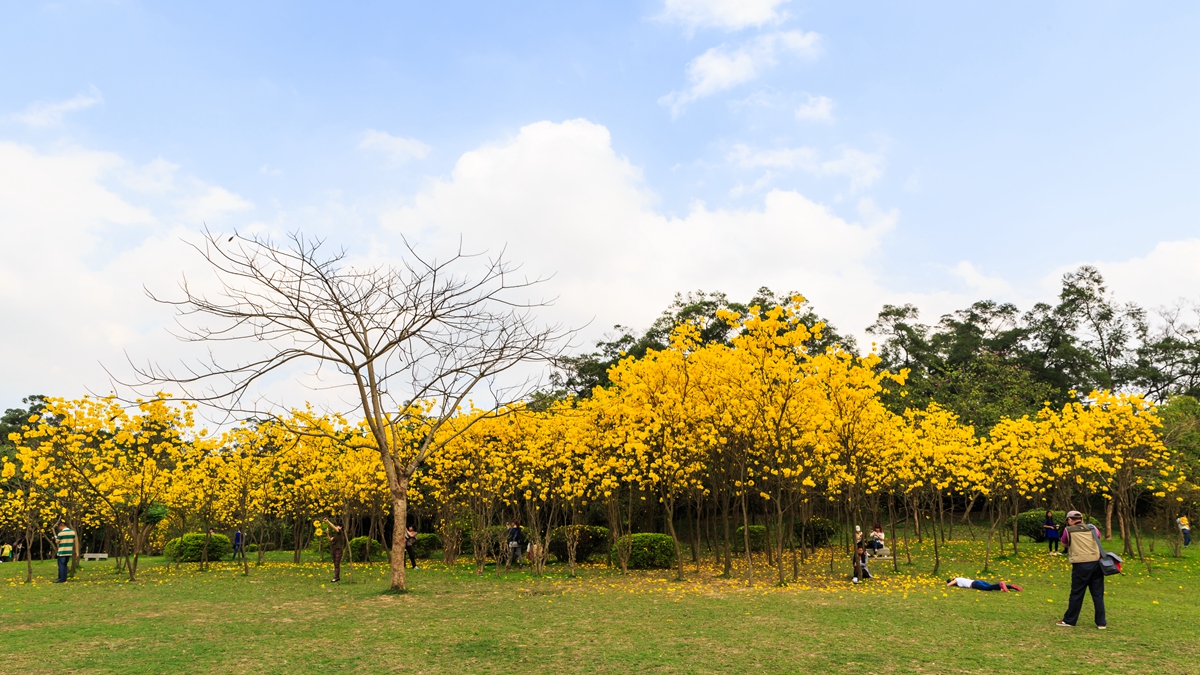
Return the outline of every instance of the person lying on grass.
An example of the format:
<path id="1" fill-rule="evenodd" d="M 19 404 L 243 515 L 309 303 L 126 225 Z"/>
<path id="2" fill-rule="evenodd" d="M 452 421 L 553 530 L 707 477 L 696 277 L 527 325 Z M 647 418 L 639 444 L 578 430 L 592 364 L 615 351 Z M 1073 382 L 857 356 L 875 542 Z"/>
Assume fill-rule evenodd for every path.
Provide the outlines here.
<path id="1" fill-rule="evenodd" d="M 1023 590 L 1020 586 L 1002 581 L 997 584 L 993 584 L 982 580 L 974 580 L 962 577 L 955 577 L 947 580 L 947 587 L 956 586 L 962 588 L 970 588 L 983 591 L 997 591 L 1008 592 L 1010 589 L 1017 592 L 1021 592 Z"/>

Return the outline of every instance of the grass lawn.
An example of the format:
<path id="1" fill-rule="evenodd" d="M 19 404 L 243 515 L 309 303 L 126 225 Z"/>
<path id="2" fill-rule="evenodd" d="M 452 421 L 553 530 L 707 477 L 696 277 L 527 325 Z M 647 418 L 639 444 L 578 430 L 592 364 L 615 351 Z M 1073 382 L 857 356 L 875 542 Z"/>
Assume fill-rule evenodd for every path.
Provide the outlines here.
<path id="1" fill-rule="evenodd" d="M 24 584 L 25 563 L 0 565 L 0 660 L 6 673 L 301 673 L 334 672 L 375 673 L 651 672 L 928 673 L 1194 673 L 1200 671 L 1200 611 L 1193 596 L 1200 588 L 1197 551 L 1172 559 L 1160 545 L 1151 567 L 1131 561 L 1121 577 L 1108 579 L 1109 631 L 1094 629 L 1089 599 L 1076 629 L 1055 627 L 1065 607 L 1069 583 L 1069 564 L 1032 544 L 994 564 L 984 579 L 1014 581 L 1027 587 L 1021 594 L 942 588 L 947 575 L 977 576 L 981 566 L 982 543 L 953 542 L 945 546 L 939 580 L 930 576 L 932 549 L 914 546 L 914 565 L 873 565 L 877 579 L 858 586 L 828 575 L 828 560 L 803 566 L 800 581 L 778 589 L 769 577 L 750 589 L 742 582 L 717 578 L 710 559 L 699 573 L 690 563 L 683 583 L 663 571 L 623 577 L 602 566 L 584 567 L 573 581 L 555 564 L 542 579 L 521 573 L 475 577 L 467 562 L 453 570 L 433 561 L 410 575 L 413 591 L 403 595 L 385 594 L 385 565 L 356 566 L 353 583 L 330 584 L 331 566 L 312 557 L 295 566 L 287 554 L 276 554 L 245 578 L 233 563 L 220 563 L 203 573 L 193 563 L 178 570 L 156 558 L 144 560 L 139 583 L 122 583 L 109 563 L 90 563 L 67 585 L 53 585 L 54 563 L 36 562 L 34 584 Z"/>

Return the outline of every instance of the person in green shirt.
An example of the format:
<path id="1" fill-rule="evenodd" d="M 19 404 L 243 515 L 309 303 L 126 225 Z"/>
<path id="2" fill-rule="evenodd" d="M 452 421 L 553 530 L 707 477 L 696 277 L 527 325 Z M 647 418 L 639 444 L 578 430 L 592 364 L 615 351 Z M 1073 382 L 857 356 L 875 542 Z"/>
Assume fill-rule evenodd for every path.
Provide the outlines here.
<path id="1" fill-rule="evenodd" d="M 55 525 L 56 533 L 57 554 L 58 566 L 58 579 L 53 583 L 66 583 L 70 559 L 74 553 L 76 535 L 74 531 L 61 522 Z"/>

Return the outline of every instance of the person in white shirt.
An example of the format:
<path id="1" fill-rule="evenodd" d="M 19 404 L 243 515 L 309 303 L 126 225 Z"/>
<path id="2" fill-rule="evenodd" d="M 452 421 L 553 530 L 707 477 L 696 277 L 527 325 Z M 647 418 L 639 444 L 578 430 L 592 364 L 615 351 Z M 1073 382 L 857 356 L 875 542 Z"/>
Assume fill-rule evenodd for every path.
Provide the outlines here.
<path id="1" fill-rule="evenodd" d="M 974 580 L 963 577 L 955 577 L 947 580 L 947 587 L 955 587 L 966 588 L 984 591 L 995 591 L 1008 592 L 1010 589 L 1017 592 L 1024 590 L 1020 586 L 1002 581 L 995 584 L 980 580 Z"/>

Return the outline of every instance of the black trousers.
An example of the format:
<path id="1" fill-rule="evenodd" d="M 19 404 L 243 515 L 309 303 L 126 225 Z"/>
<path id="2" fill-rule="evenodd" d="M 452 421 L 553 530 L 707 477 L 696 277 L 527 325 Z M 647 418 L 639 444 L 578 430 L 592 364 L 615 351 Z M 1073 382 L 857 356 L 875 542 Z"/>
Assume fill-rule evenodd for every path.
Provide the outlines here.
<path id="1" fill-rule="evenodd" d="M 1076 563 L 1072 565 L 1072 581 L 1067 611 L 1063 618 L 1063 622 L 1072 625 L 1076 624 L 1080 614 L 1085 593 L 1090 592 L 1095 610 L 1095 622 L 1097 626 L 1106 626 L 1106 618 L 1104 600 L 1104 576 L 1100 563 L 1098 562 Z"/>

